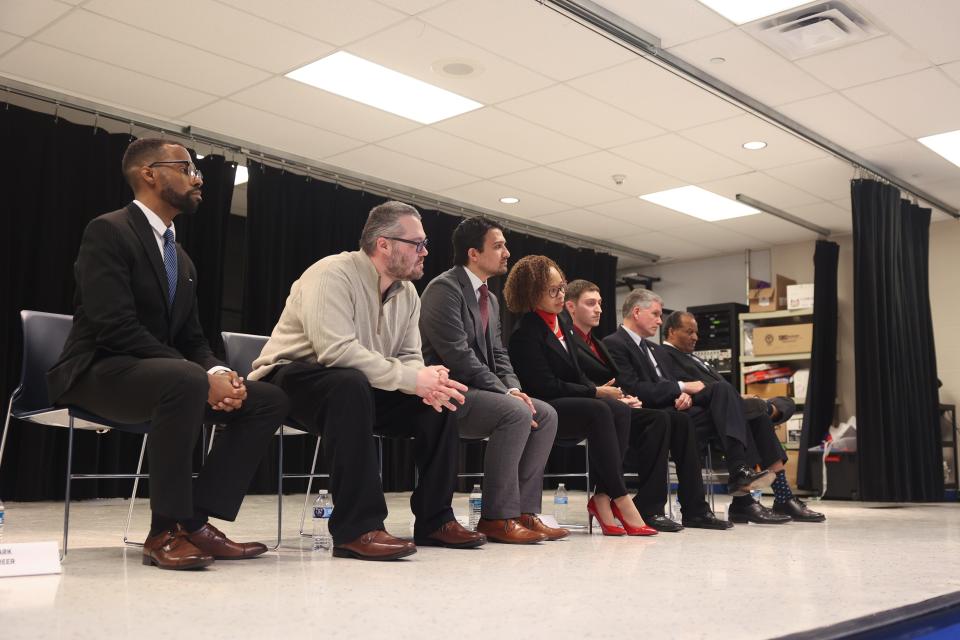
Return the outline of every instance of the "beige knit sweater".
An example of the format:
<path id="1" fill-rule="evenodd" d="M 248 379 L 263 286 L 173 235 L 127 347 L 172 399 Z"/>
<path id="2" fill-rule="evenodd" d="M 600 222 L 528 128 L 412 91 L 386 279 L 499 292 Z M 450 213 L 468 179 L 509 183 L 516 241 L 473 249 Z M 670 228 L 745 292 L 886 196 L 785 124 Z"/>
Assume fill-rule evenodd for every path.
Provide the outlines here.
<path id="1" fill-rule="evenodd" d="M 277 365 L 294 361 L 317 362 L 325 366 L 357 369 L 365 374 L 372 387 L 414 394 L 417 372 L 424 367 L 419 329 L 420 300 L 412 282 L 394 282 L 382 300 L 379 293 L 379 275 L 371 259 L 360 250 L 326 257 L 311 265 L 292 286 L 281 316 L 261 354 L 254 362 L 249 380 L 261 379 Z"/>

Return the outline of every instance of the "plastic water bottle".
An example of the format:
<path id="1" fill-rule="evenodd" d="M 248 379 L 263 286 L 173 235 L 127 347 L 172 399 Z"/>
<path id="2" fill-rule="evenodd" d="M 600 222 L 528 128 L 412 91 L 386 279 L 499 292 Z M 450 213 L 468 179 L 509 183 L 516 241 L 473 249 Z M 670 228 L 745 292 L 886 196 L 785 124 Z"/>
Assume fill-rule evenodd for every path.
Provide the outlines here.
<path id="1" fill-rule="evenodd" d="M 327 490 L 320 490 L 313 507 L 313 532 L 312 530 L 313 551 L 325 551 L 330 549 L 332 545 L 332 539 L 329 533 L 329 520 L 332 515 L 333 509 L 333 505 Z"/>
<path id="2" fill-rule="evenodd" d="M 564 483 L 559 483 L 554 495 L 553 501 L 554 505 L 554 517 L 557 523 L 559 524 L 568 522 L 567 518 L 568 506 L 568 495 Z"/>
<path id="3" fill-rule="evenodd" d="M 469 528 L 475 530 L 481 516 L 482 504 L 482 496 L 480 484 L 474 484 L 468 499 L 469 518 L 468 522 Z"/>
<path id="4" fill-rule="evenodd" d="M 681 506 L 678 495 L 674 497 L 673 504 L 673 508 L 672 519 L 676 522 L 682 522 L 682 515 Z"/>
<path id="5" fill-rule="evenodd" d="M 755 501 L 759 502 L 761 497 L 762 497 L 762 491 L 758 489 L 750 490 L 750 494 L 754 501 Z"/>
<path id="6" fill-rule="evenodd" d="M 0 543 L 2 543 L 3 539 L 4 524 L 5 516 L 5 507 L 1 498 L 0 500 Z"/>

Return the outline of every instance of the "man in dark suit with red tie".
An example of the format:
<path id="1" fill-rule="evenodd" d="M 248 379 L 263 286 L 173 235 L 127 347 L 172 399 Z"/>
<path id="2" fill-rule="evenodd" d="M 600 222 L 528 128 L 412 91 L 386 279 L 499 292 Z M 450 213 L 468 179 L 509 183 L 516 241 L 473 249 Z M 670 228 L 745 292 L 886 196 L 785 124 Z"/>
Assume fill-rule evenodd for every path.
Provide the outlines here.
<path id="1" fill-rule="evenodd" d="M 85 230 L 75 265 L 76 285 L 74 322 L 59 361 L 47 372 L 50 399 L 58 405 L 73 405 L 120 423 L 151 423 L 147 446 L 150 475 L 151 529 L 144 546 L 143 563 L 166 569 L 190 569 L 205 567 L 217 559 L 251 558 L 267 551 L 261 543 L 234 543 L 208 521 L 210 516 L 233 521 L 264 450 L 287 412 L 287 398 L 278 388 L 260 383 L 248 383 L 214 357 L 200 327 L 196 297 L 197 277 L 193 262 L 175 241 L 174 217 L 195 212 L 201 201 L 202 177 L 184 146 L 159 139 L 141 139 L 129 144 L 121 166 L 136 199 L 124 208 L 95 218 Z M 227 426 L 213 447 L 196 481 L 191 480 L 193 452 L 204 422 Z"/>

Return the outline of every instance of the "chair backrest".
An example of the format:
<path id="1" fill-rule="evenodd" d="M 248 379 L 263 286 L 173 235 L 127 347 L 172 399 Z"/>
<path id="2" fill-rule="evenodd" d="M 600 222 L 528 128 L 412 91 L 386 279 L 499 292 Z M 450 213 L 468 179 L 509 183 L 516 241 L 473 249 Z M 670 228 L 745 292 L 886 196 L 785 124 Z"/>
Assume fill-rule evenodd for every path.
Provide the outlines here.
<path id="1" fill-rule="evenodd" d="M 20 384 L 14 402 L 15 411 L 31 411 L 44 409 L 50 406 L 50 402 L 47 388 L 46 373 L 59 359 L 72 326 L 72 316 L 27 310 L 20 312 L 23 337 L 22 363 Z"/>
<path id="2" fill-rule="evenodd" d="M 251 371 L 253 361 L 258 357 L 268 340 L 267 336 L 222 331 L 221 334 L 224 345 L 227 364 L 242 377 L 246 377 Z"/>

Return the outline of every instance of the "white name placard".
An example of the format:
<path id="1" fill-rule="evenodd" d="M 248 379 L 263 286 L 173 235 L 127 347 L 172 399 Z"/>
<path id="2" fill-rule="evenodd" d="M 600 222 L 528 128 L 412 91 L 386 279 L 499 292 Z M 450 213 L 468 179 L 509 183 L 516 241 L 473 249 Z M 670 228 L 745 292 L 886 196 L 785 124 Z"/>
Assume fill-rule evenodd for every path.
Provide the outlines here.
<path id="1" fill-rule="evenodd" d="M 45 542 L 17 543 L 0 544 L 0 578 L 5 577 L 52 574 L 60 574 L 61 570 L 57 542 Z"/>

